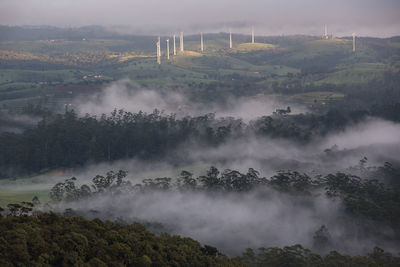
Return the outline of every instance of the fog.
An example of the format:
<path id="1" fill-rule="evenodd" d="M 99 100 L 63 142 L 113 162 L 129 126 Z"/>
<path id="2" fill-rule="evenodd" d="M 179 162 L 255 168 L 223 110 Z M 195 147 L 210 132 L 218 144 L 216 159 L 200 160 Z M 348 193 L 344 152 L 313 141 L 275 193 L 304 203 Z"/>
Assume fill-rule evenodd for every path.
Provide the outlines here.
<path id="1" fill-rule="evenodd" d="M 5 132 L 22 133 L 25 129 L 34 127 L 39 122 L 41 118 L 40 117 L 23 114 L 13 114 L 5 112 L 0 112 L 0 133 Z"/>
<path id="2" fill-rule="evenodd" d="M 358 164 L 359 160 L 365 156 L 369 158 L 370 164 L 382 164 L 387 160 L 397 165 L 400 148 L 400 124 L 394 123 L 376 118 L 368 118 L 364 121 L 350 126 L 343 131 L 333 132 L 323 137 L 316 137 L 309 144 L 301 145 L 285 139 L 270 139 L 247 136 L 243 138 L 230 140 L 216 147 L 207 147 L 191 142 L 185 143 L 170 152 L 164 163 L 176 166 L 177 162 L 182 166 L 197 164 L 204 166 L 216 165 L 221 168 L 229 168 L 244 171 L 250 168 L 255 168 L 261 171 L 266 175 L 272 175 L 275 171 L 285 169 L 294 169 L 307 172 L 314 171 L 325 173 L 343 170 Z M 141 111 L 151 113 L 156 108 L 166 114 L 175 114 L 179 117 L 188 116 L 201 116 L 208 113 L 215 113 L 215 117 L 228 117 L 241 118 L 246 125 L 263 116 L 271 115 L 275 109 L 290 106 L 293 114 L 306 113 L 307 109 L 303 106 L 276 98 L 262 96 L 235 98 L 228 98 L 225 103 L 213 103 L 208 105 L 192 102 L 183 95 L 175 92 L 164 93 L 150 89 L 144 89 L 128 80 L 122 80 L 104 88 L 101 92 L 86 99 L 77 99 L 73 102 L 73 106 L 81 116 L 88 114 L 95 115 L 108 114 L 114 109 L 122 109 L 134 113 Z"/>
<path id="3" fill-rule="evenodd" d="M 52 208 L 62 213 L 67 208 L 71 208 L 77 212 L 90 218 L 99 217 L 103 219 L 121 220 L 127 222 L 140 221 L 155 233 L 166 232 L 191 237 L 205 244 L 213 245 L 229 255 L 239 255 L 247 246 L 251 248 L 292 245 L 298 243 L 322 253 L 327 252 L 313 246 L 313 235 L 323 224 L 327 227 L 332 238 L 329 249 L 354 254 L 365 253 L 378 246 L 390 251 L 397 251 L 400 245 L 393 241 L 382 240 L 382 236 L 393 236 L 393 230 L 385 225 L 379 225 L 380 238 L 371 233 L 362 233 L 344 211 L 340 200 L 328 199 L 322 191 L 311 196 L 293 196 L 267 189 L 263 189 L 248 193 L 209 194 L 202 192 L 182 192 L 177 190 L 140 193 L 126 193 L 115 195 L 104 195 L 79 202 L 65 203 Z M 339 171 L 350 173 L 350 167 L 357 165 L 362 156 L 368 157 L 368 166 L 382 165 L 386 161 L 398 164 L 400 145 L 400 124 L 390 122 L 374 118 L 370 118 L 365 121 L 348 127 L 343 131 L 331 134 L 325 137 L 316 139 L 307 145 L 299 145 L 286 140 L 246 138 L 237 140 L 230 140 L 217 148 L 203 148 L 190 143 L 178 148 L 163 160 L 158 162 L 147 162 L 134 159 L 88 166 L 81 169 L 76 169 L 57 176 L 42 176 L 42 182 L 47 181 L 46 186 L 50 189 L 50 184 L 72 176 L 78 177 L 78 184 L 87 183 L 97 174 L 103 174 L 108 171 L 122 169 L 129 171 L 128 178 L 133 184 L 138 183 L 145 178 L 168 177 L 176 178 L 181 170 L 185 169 L 201 176 L 210 165 L 216 165 L 221 171 L 227 167 L 245 172 L 251 167 L 261 171 L 261 176 L 270 177 L 280 170 L 297 170 L 312 175 L 332 173 Z M 384 131 L 385 142 L 377 135 Z M 336 145 L 329 153 L 324 150 Z M 181 164 L 175 165 L 178 160 Z"/>
<path id="4" fill-rule="evenodd" d="M 354 125 L 354 127 L 348 128 L 345 131 L 338 134 L 332 135 L 327 139 L 326 144 L 327 146 L 331 146 L 336 145 L 343 148 L 351 149 L 363 146 L 393 144 L 400 142 L 400 131 L 399 124 L 391 123 L 386 121 L 369 118 L 365 123 Z"/>
<path id="5" fill-rule="evenodd" d="M 249 193 L 210 194 L 203 192 L 182 192 L 177 190 L 137 193 L 126 193 L 115 195 L 105 195 L 81 202 L 63 204 L 55 207 L 60 213 L 66 208 L 71 208 L 77 212 L 91 218 L 97 217 L 128 222 L 138 221 L 146 224 L 148 228 L 156 233 L 165 232 L 191 237 L 205 244 L 213 245 L 229 255 L 238 255 L 248 247 L 252 248 L 291 245 L 299 243 L 320 252 L 327 252 L 313 246 L 313 235 L 323 224 L 327 227 L 332 238 L 329 248 L 352 254 L 366 253 L 376 245 L 391 251 L 399 248 L 399 244 L 384 241 L 370 233 L 362 233 L 345 213 L 339 199 L 328 199 L 322 191 L 311 196 L 295 196 L 266 189 L 262 189 Z M 313 175 L 339 171 L 350 172 L 349 167 L 356 165 L 363 155 L 370 158 L 369 166 L 373 163 L 384 164 L 377 156 L 391 150 L 392 161 L 399 157 L 400 141 L 394 138 L 390 144 L 391 149 L 385 144 L 376 143 L 374 137 L 368 140 L 369 130 L 377 125 L 394 135 L 400 134 L 400 125 L 374 119 L 371 119 L 344 131 L 316 141 L 308 146 L 301 147 L 287 141 L 254 139 L 248 142 L 244 140 L 230 141 L 217 148 L 184 147 L 179 150 L 182 159 L 186 158 L 187 166 L 169 166 L 167 162 L 155 164 L 135 161 L 126 161 L 108 166 L 92 166 L 91 173 L 98 173 L 110 167 L 129 169 L 129 178 L 134 184 L 145 178 L 168 177 L 177 178 L 179 170 L 184 169 L 202 175 L 210 165 L 216 165 L 221 171 L 226 168 L 237 169 L 245 173 L 251 166 L 261 171 L 261 176 L 271 177 L 277 170 L 284 169 L 298 170 Z M 341 145 L 351 141 L 355 134 L 365 141 L 349 150 L 336 148 L 337 157 L 325 154 L 324 148 L 335 140 L 342 141 Z M 381 224 L 379 231 L 383 236 L 389 236 L 393 233 L 390 227 Z"/>
<path id="6" fill-rule="evenodd" d="M 301 105 L 281 100 L 276 97 L 258 95 L 251 97 L 234 98 L 228 96 L 223 103 L 212 103 L 208 104 L 192 102 L 185 96 L 177 92 L 163 92 L 150 89 L 144 89 L 131 81 L 127 80 L 121 80 L 106 87 L 100 92 L 83 99 L 79 97 L 73 101 L 73 108 L 82 116 L 86 114 L 97 115 L 108 114 L 115 109 L 122 109 L 128 112 L 136 113 L 142 111 L 147 113 L 151 113 L 157 109 L 167 115 L 174 114 L 179 117 L 188 116 L 200 116 L 210 113 L 215 113 L 216 117 L 233 117 L 240 118 L 247 122 L 256 118 L 267 115 L 271 115 L 276 109 L 286 109 L 287 106 L 291 106 L 292 114 L 305 113 L 308 109 Z"/>
<path id="7" fill-rule="evenodd" d="M 26 179 L 19 179 L 10 184 L 6 183 L 2 185 L 3 188 L 7 186 L 14 190 L 35 190 L 48 189 L 56 183 L 70 177 L 77 176 L 81 182 L 89 182 L 96 174 L 103 174 L 110 170 L 127 170 L 129 179 L 135 184 L 146 178 L 169 177 L 177 177 L 182 169 L 192 172 L 196 175 L 203 175 L 210 166 L 215 166 L 221 170 L 228 168 L 246 172 L 248 168 L 253 168 L 261 172 L 263 176 L 270 177 L 280 170 L 297 170 L 312 175 L 316 173 L 321 174 L 334 173 L 338 171 L 350 172 L 350 168 L 357 165 L 363 157 L 367 157 L 369 166 L 381 166 L 387 161 L 395 165 L 400 165 L 399 157 L 400 153 L 400 124 L 369 117 L 366 121 L 348 127 L 343 131 L 331 134 L 323 138 L 318 138 L 306 145 L 300 145 L 290 141 L 282 139 L 259 138 L 251 137 L 229 140 L 218 147 L 208 147 L 200 146 L 194 143 L 186 143 L 172 151 L 161 160 L 148 162 L 134 158 L 95 164 L 89 164 L 84 167 L 61 171 L 57 171 Z M 371 131 L 383 131 L 388 140 L 384 142 L 376 135 L 371 135 Z M 355 135 L 358 139 L 354 142 Z"/>
<path id="8" fill-rule="evenodd" d="M 143 223 L 154 233 L 166 232 L 192 238 L 204 244 L 215 246 L 222 252 L 232 256 L 241 254 L 245 249 L 300 244 L 321 253 L 327 252 L 322 248 L 314 247 L 313 234 L 323 225 L 327 226 L 331 237 L 329 249 L 352 254 L 363 254 L 378 246 L 392 252 L 398 252 L 400 245 L 392 228 L 387 225 L 358 218 L 377 232 L 362 232 L 339 198 L 328 198 L 322 189 L 313 191 L 311 195 L 292 195 L 264 187 L 246 193 L 168 190 L 123 192 L 119 194 L 99 194 L 83 201 L 52 203 L 38 208 L 45 211 L 51 210 L 62 213 L 69 208 L 90 219 L 96 217 L 130 223 L 136 221 Z M 323 25 L 328 23 L 328 31 L 335 36 L 350 36 L 354 31 L 359 36 L 387 37 L 400 34 L 400 2 L 396 0 L 359 0 L 349 1 L 293 0 L 205 1 L 161 0 L 152 1 L 122 0 L 109 1 L 99 0 L 0 0 L 0 25 L 51 25 L 63 27 L 102 25 L 113 31 L 131 34 L 154 34 L 169 35 L 183 30 L 186 34 L 202 32 L 216 32 L 232 30 L 236 33 L 249 33 L 253 24 L 257 35 L 275 35 L 306 34 L 320 36 L 323 32 Z M 260 172 L 260 176 L 269 178 L 282 170 L 298 171 L 313 176 L 341 172 L 359 174 L 355 168 L 364 157 L 368 158 L 367 166 L 380 166 L 389 161 L 396 167 L 400 166 L 400 124 L 373 117 L 368 118 L 323 136 L 314 136 L 310 142 L 301 144 L 284 138 L 256 137 L 251 132 L 245 136 L 232 138 L 215 147 L 199 144 L 191 140 L 171 150 L 162 158 L 151 161 L 135 158 L 99 163 L 91 162 L 84 166 L 65 170 L 57 170 L 24 179 L 0 181 L 0 190 L 11 196 L 47 193 L 57 183 L 74 176 L 78 178 L 77 184 L 91 184 L 91 179 L 98 174 L 104 175 L 108 171 L 127 170 L 130 183 L 136 184 L 147 178 L 171 177 L 174 184 L 182 170 L 191 171 L 195 176 L 204 175 L 211 165 L 221 170 L 232 169 L 244 173 L 251 167 Z M 91 115 L 99 117 L 119 109 L 134 113 L 141 112 L 151 113 L 156 109 L 166 115 L 175 114 L 177 118 L 201 116 L 212 113 L 218 118 L 240 118 L 244 124 L 250 125 L 260 117 L 272 115 L 275 110 L 290 107 L 293 115 L 310 112 L 305 106 L 277 96 L 228 97 L 221 103 L 202 103 L 191 101 L 188 96 L 178 92 L 143 88 L 129 80 L 122 80 L 108 85 L 98 92 L 72 101 L 72 107 L 80 116 Z M 21 115 L 0 117 L 0 133 L 5 131 L 19 133 L 37 123 L 37 118 Z"/>
<path id="9" fill-rule="evenodd" d="M 167 232 L 193 238 L 204 244 L 215 246 L 223 252 L 232 255 L 237 255 L 243 252 L 248 247 L 255 248 L 301 244 L 306 247 L 311 248 L 319 252 L 327 252 L 322 249 L 314 246 L 313 237 L 316 231 L 323 225 L 327 227 L 331 236 L 331 243 L 328 250 L 335 249 L 339 251 L 354 254 L 365 253 L 369 251 L 375 246 L 379 246 L 391 251 L 399 248 L 399 244 L 383 241 L 379 238 L 359 230 L 350 217 L 346 216 L 339 200 L 330 200 L 322 194 L 306 197 L 298 197 L 266 189 L 250 193 L 231 193 L 212 195 L 200 192 L 162 191 L 97 197 L 88 200 L 61 205 L 54 208 L 62 213 L 65 208 L 71 208 L 76 212 L 91 218 L 99 217 L 103 219 L 121 220 L 128 223 L 138 221 L 145 224 L 150 230 L 157 233 Z M 382 235 L 389 235 L 394 233 L 388 226 L 381 225 L 380 231 Z"/>
<path id="10" fill-rule="evenodd" d="M 344 211 L 340 199 L 328 199 L 322 191 L 310 196 L 293 196 L 265 188 L 248 193 L 211 194 L 203 192 L 182 192 L 177 190 L 141 193 L 124 193 L 116 195 L 104 195 L 83 201 L 53 205 L 52 209 L 62 212 L 68 207 L 89 218 L 99 217 L 103 219 L 122 220 L 126 222 L 139 221 L 156 233 L 166 231 L 170 233 L 191 237 L 205 244 L 211 245 L 230 255 L 239 255 L 247 246 L 251 248 L 292 245 L 297 243 L 324 253 L 319 247 L 313 248 L 313 235 L 322 225 L 326 225 L 332 238 L 329 248 L 352 254 L 365 253 L 378 246 L 390 251 L 397 251 L 400 247 L 396 241 L 389 242 L 381 236 L 393 236 L 393 230 L 385 225 L 378 225 L 380 236 L 361 232 Z M 227 168 L 246 172 L 249 167 L 260 171 L 261 176 L 269 178 L 281 170 L 295 170 L 311 175 L 334 173 L 341 171 L 349 174 L 364 156 L 368 158 L 367 166 L 381 166 L 387 161 L 399 166 L 400 146 L 400 124 L 370 117 L 341 131 L 334 131 L 325 136 L 318 136 L 306 144 L 299 144 L 285 139 L 257 138 L 251 135 L 228 140 L 217 147 L 204 147 L 190 141 L 172 150 L 161 160 L 149 162 L 137 159 L 127 159 L 109 163 L 93 164 L 63 172 L 48 173 L 32 179 L 21 179 L 13 183 L 0 183 L 3 190 L 23 192 L 49 190 L 55 183 L 74 176 L 78 177 L 78 184 L 89 183 L 94 176 L 112 170 L 128 170 L 128 180 L 135 184 L 146 178 L 169 177 L 176 179 L 182 169 L 192 172 L 196 175 L 203 175 L 210 166 L 215 166 L 221 171 Z M 97 115 L 121 108 L 131 112 L 152 112 L 154 108 L 163 110 L 165 114 L 174 113 L 178 116 L 197 115 L 212 112 L 218 117 L 232 116 L 243 119 L 247 124 L 263 115 L 270 115 L 274 109 L 293 105 L 294 112 L 307 112 L 303 107 L 264 97 L 228 99 L 224 105 L 213 104 L 207 107 L 191 102 L 184 96 L 178 93 L 165 93 L 152 90 L 146 90 L 128 81 L 120 81 L 109 86 L 96 95 L 86 99 L 75 100 L 73 105 L 82 117 L 86 113 Z"/>
<path id="11" fill-rule="evenodd" d="M 114 1 L 94 0 L 73 1 L 65 0 L 54 1 L 50 0 L 1 0 L 0 5 L 0 24 L 17 25 L 54 25 L 59 26 L 106 25 L 123 25 L 134 33 L 149 33 L 168 34 L 182 30 L 189 32 L 207 31 L 212 32 L 225 31 L 229 28 L 234 28 L 236 32 L 249 32 L 250 25 L 255 25 L 257 34 L 279 35 L 284 34 L 304 34 L 321 35 L 323 30 L 323 24 L 327 23 L 331 32 L 335 35 L 344 35 L 349 36 L 354 30 L 360 36 L 390 36 L 399 34 L 400 22 L 398 18 L 400 6 L 399 2 L 395 0 L 362 0 L 346 1 L 342 0 L 332 1 L 309 0 L 303 1 L 290 0 L 278 1 L 266 0 L 232 1 L 223 0 L 215 1 L 205 0 L 200 2 L 194 1 L 173 0 L 169 1 L 138 1 L 118 0 Z"/>
<path id="12" fill-rule="evenodd" d="M 68 206 L 79 212 L 83 212 L 90 217 L 89 210 L 102 211 L 95 216 L 116 219 L 121 218 L 126 221 L 157 222 L 162 224 L 163 228 L 150 227 L 150 230 L 163 231 L 191 237 L 203 243 L 215 246 L 224 252 L 233 255 L 237 255 L 249 247 L 253 248 L 275 246 L 282 246 L 300 243 L 307 247 L 312 247 L 312 238 L 315 232 L 321 225 L 326 224 L 335 232 L 337 228 L 334 222 L 338 220 L 340 212 L 340 205 L 327 199 L 323 196 L 308 199 L 292 197 L 272 191 L 267 191 L 244 194 L 238 194 L 208 195 L 204 193 L 170 191 L 168 192 L 154 192 L 134 194 L 128 194 L 112 197 L 95 198 L 88 201 L 69 204 Z M 339 229 L 335 237 L 339 239 L 341 234 Z M 349 249 L 343 246 L 344 251 Z M 61 206 L 61 210 L 66 206 Z"/>

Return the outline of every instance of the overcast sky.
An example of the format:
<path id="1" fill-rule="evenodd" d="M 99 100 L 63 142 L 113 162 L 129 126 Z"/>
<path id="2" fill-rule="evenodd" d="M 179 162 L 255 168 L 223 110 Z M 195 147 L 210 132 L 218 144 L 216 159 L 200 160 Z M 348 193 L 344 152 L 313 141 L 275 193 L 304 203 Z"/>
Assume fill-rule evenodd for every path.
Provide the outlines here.
<path id="1" fill-rule="evenodd" d="M 277 35 L 286 34 L 305 34 L 320 35 L 323 31 L 323 24 L 328 24 L 328 31 L 338 36 L 350 35 L 354 31 L 363 36 L 387 36 L 400 35 L 400 0 L 252 0 L 201 0 L 196 1 L 188 0 L 135 0 L 0 0 L 0 24 L 7 25 L 42 25 L 67 26 L 100 25 L 127 25 L 136 33 L 148 31 L 165 34 L 179 30 L 183 30 L 187 32 L 206 31 L 218 32 L 225 31 L 230 28 L 239 32 L 246 32 L 254 23 L 257 34 Z"/>

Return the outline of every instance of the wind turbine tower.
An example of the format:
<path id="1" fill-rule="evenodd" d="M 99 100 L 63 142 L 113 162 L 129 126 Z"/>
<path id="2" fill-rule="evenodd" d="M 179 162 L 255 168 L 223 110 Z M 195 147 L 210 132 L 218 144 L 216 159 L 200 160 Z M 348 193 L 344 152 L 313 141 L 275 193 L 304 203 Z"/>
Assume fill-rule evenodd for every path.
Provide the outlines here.
<path id="1" fill-rule="evenodd" d="M 169 43 L 169 39 L 166 40 L 167 46 L 167 60 L 171 59 L 170 58 Z"/>
<path id="2" fill-rule="evenodd" d="M 157 63 L 160 64 L 161 64 L 161 54 L 160 41 L 160 37 L 158 37 L 157 46 Z"/>
<path id="3" fill-rule="evenodd" d="M 181 32 L 180 35 L 180 51 L 183 52 L 184 51 L 183 36 L 183 32 Z"/>
<path id="4" fill-rule="evenodd" d="M 353 52 L 357 51 L 356 50 L 356 35 L 354 31 L 352 35 L 353 39 Z"/>
<path id="5" fill-rule="evenodd" d="M 256 43 L 255 42 L 254 30 L 254 26 L 252 26 L 252 44 Z"/>
<path id="6" fill-rule="evenodd" d="M 232 45 L 232 32 L 230 29 L 229 38 L 229 47 L 231 50 L 233 46 Z"/>
<path id="7" fill-rule="evenodd" d="M 205 51 L 204 50 L 204 45 L 203 34 L 201 31 L 201 37 L 200 44 L 201 52 Z"/>
<path id="8" fill-rule="evenodd" d="M 176 55 L 176 36 L 174 33 L 173 38 L 173 51 L 175 57 Z"/>
<path id="9" fill-rule="evenodd" d="M 329 39 L 327 27 L 327 24 L 325 24 L 324 27 L 324 39 Z"/>

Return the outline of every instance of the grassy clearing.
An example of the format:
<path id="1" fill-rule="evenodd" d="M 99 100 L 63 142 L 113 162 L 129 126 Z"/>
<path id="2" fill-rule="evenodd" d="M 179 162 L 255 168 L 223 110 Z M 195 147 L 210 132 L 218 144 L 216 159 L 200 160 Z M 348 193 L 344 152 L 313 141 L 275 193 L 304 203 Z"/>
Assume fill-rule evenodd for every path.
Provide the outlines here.
<path id="1" fill-rule="evenodd" d="M 389 46 L 396 49 L 400 49 L 400 42 L 389 42 L 387 43 L 388 45 Z"/>
<path id="2" fill-rule="evenodd" d="M 47 41 L 49 40 L 30 41 L 8 42 L 0 42 L 0 49 L 21 51 L 35 53 L 63 52 L 74 52 L 72 53 L 81 52 L 92 51 L 96 50 L 105 51 L 112 50 L 118 47 L 125 46 L 131 46 L 132 48 L 132 43 L 127 40 L 103 39 L 90 39 L 86 40 L 77 40 L 73 41 L 61 40 Z"/>
<path id="3" fill-rule="evenodd" d="M 298 73 L 301 71 L 298 69 L 280 65 L 254 65 L 248 62 L 227 55 L 213 56 L 207 55 L 199 58 L 191 57 L 193 58 L 187 57 L 182 58 L 178 57 L 174 62 L 174 65 L 179 66 L 186 69 L 190 69 L 197 72 L 212 72 L 216 70 L 223 75 L 236 73 L 242 75 L 252 77 L 262 76 L 267 75 L 276 75 L 285 76 L 289 73 Z"/>
<path id="4" fill-rule="evenodd" d="M 47 89 L 62 86 L 86 83 L 108 81 L 112 79 L 111 77 L 98 74 L 95 72 L 68 69 L 54 70 L 36 70 L 14 69 L 3 69 L 0 73 L 0 100 L 3 104 L 4 100 L 29 98 L 39 96 Z"/>
<path id="5" fill-rule="evenodd" d="M 18 180 L 6 179 L 0 180 L 0 205 L 4 208 L 7 204 L 25 201 L 32 201 L 33 196 L 37 196 L 42 203 L 45 203 L 49 201 L 49 193 L 51 188 L 50 184 L 44 182 L 43 177 L 33 177 L 17 179 Z"/>
<path id="6" fill-rule="evenodd" d="M 342 39 L 331 39 L 329 40 L 316 40 L 304 43 L 300 45 L 291 47 L 287 50 L 287 54 L 285 55 L 287 60 L 295 60 L 293 61 L 317 58 L 321 56 L 329 56 L 346 52 L 347 51 L 351 52 L 352 46 L 351 41 Z"/>
<path id="7" fill-rule="evenodd" d="M 62 70 L 43 70 L 45 71 L 37 70 L 24 70 L 6 69 L 1 71 L 0 76 L 0 84 L 5 83 L 12 83 L 17 81 L 20 82 L 29 82 L 27 83 L 36 82 L 61 82 L 59 81 L 66 82 L 76 82 L 77 80 L 83 78 L 79 75 L 75 74 L 73 70 L 66 69 Z"/>
<path id="8" fill-rule="evenodd" d="M 117 75 L 121 78 L 128 78 L 140 84 L 152 86 L 153 85 L 162 85 L 166 83 L 171 84 L 178 84 L 182 85 L 183 83 L 188 82 L 195 80 L 201 82 L 208 83 L 213 81 L 206 78 L 208 77 L 204 73 L 191 69 L 191 62 L 188 57 L 183 57 L 187 59 L 183 61 L 176 62 L 171 59 L 169 64 L 165 64 L 160 65 L 156 64 L 151 60 L 146 60 L 139 62 L 133 63 L 123 68 L 116 70 L 118 71 Z"/>
<path id="9" fill-rule="evenodd" d="M 34 197 L 37 196 L 41 202 L 42 203 L 46 203 L 50 200 L 49 198 L 49 194 L 50 190 L 44 190 L 42 191 L 10 191 L 4 192 L 0 191 L 0 206 L 4 208 L 8 205 L 6 204 L 22 202 L 24 201 L 27 202 L 31 202 Z"/>
<path id="10" fill-rule="evenodd" d="M 184 56 L 189 57 L 198 57 L 202 56 L 202 54 L 198 52 L 194 51 L 180 51 L 176 54 L 180 57 Z"/>
<path id="11" fill-rule="evenodd" d="M 29 98 L 36 97 L 40 95 L 43 90 L 42 88 L 35 86 L 30 85 L 32 84 L 19 83 L 15 83 L 17 84 L 14 84 L 10 87 L 0 86 L 0 100 L 2 104 L 4 100 L 27 98 Z"/>
<path id="12" fill-rule="evenodd" d="M 307 105 L 307 106 L 324 105 L 328 103 L 333 101 L 337 101 L 343 98 L 344 94 L 337 92 L 308 92 L 310 93 L 306 93 L 296 94 L 289 97 L 290 100 L 297 103 L 301 103 Z"/>
<path id="13" fill-rule="evenodd" d="M 31 201 L 34 196 L 37 196 L 42 203 L 50 202 L 49 193 L 52 187 L 58 182 L 74 176 L 78 178 L 77 185 L 91 184 L 91 180 L 95 175 L 103 173 L 94 173 L 93 170 L 84 170 L 85 176 L 83 176 L 81 170 L 79 170 L 75 173 L 71 170 L 63 172 L 51 172 L 36 176 L 24 178 L 20 178 L 15 180 L 11 179 L 4 179 L 0 180 L 0 207 L 4 208 L 7 204 L 25 201 Z M 137 171 L 128 172 L 127 179 L 134 184 L 139 183 L 144 179 L 150 178 L 165 177 L 178 178 L 182 170 L 186 170 L 192 172 L 195 176 L 204 175 L 210 166 L 202 163 L 196 163 L 175 168 L 171 167 L 154 168 L 142 171 Z M 109 170 L 113 170 L 111 166 Z"/>
<path id="14" fill-rule="evenodd" d="M 262 43 L 244 43 L 239 45 L 233 49 L 233 51 L 240 52 L 247 52 L 261 50 L 269 50 L 278 48 L 278 46 L 277 45 Z"/>
<path id="15" fill-rule="evenodd" d="M 325 78 L 314 83 L 317 85 L 330 84 L 340 85 L 343 84 L 364 84 L 382 76 L 385 70 L 386 69 L 380 68 L 352 68 L 338 71 L 328 75 L 329 76 Z"/>

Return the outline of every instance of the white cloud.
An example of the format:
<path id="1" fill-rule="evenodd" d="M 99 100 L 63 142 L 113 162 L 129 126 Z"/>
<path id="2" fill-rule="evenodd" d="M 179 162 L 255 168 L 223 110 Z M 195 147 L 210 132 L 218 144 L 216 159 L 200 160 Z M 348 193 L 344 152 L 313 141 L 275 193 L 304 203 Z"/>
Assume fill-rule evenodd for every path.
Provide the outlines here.
<path id="1" fill-rule="evenodd" d="M 400 22 L 398 18 L 400 7 L 399 2 L 390 0 L 380 1 L 365 0 L 345 1 L 327 1 L 313 0 L 299 1 L 295 0 L 275 1 L 268 0 L 232 1 L 223 0 L 215 1 L 208 0 L 200 1 L 177 0 L 165 1 L 160 0 L 146 1 L 139 1 L 117 0 L 113 1 L 95 0 L 70 1 L 64 0 L 1 0 L 0 5 L 0 23 L 18 25 L 24 24 L 69 26 L 88 25 L 98 24 L 103 25 L 128 25 L 137 30 L 144 29 L 159 29 L 162 33 L 167 34 L 166 30 L 175 31 L 182 29 L 188 31 L 195 25 L 204 25 L 206 31 L 216 31 L 227 30 L 216 24 L 236 22 L 244 22 L 257 25 L 257 33 L 262 34 L 292 34 L 297 33 L 319 35 L 322 30 L 321 24 L 328 23 L 333 33 L 337 35 L 350 35 L 354 30 L 360 35 L 389 36 L 399 34 Z"/>

